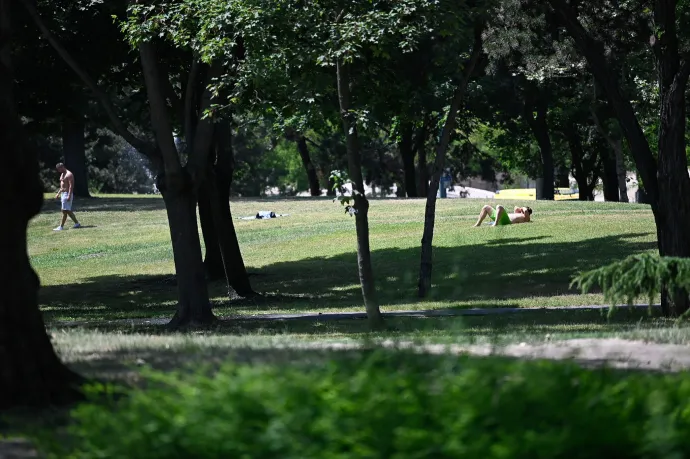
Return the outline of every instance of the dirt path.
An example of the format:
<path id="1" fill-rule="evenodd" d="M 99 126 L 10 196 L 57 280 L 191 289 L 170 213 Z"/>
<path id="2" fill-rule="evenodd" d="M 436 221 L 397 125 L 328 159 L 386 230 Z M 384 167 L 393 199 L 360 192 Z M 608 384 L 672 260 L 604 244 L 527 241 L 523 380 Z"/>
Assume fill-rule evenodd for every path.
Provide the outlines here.
<path id="1" fill-rule="evenodd" d="M 483 308 L 461 309 L 411 310 L 406 310 L 383 312 L 384 317 L 448 317 L 517 314 L 527 314 L 548 311 L 575 311 L 598 310 L 608 310 L 611 306 L 601 305 L 592 305 L 588 306 L 578 306 L 539 308 Z M 222 316 L 220 320 L 233 320 L 237 319 L 248 320 L 332 320 L 365 319 L 367 315 L 363 312 L 327 312 L 325 313 L 266 314 Z M 59 321 L 46 323 L 50 327 L 63 327 L 113 325 L 163 325 L 169 322 L 170 318 L 152 318 L 150 319 L 122 319 L 106 321 Z M 634 308 L 644 310 L 650 306 L 644 305 L 634 305 L 632 306 L 615 306 L 620 309 Z M 655 309 L 661 308 L 658 304 L 651 307 Z"/>
<path id="2" fill-rule="evenodd" d="M 503 346 L 493 345 L 417 344 L 410 341 L 399 341 L 387 340 L 379 344 L 382 348 L 412 350 L 420 353 L 486 356 L 494 355 L 527 359 L 573 360 L 586 367 L 595 367 L 608 366 L 617 368 L 664 371 L 678 371 L 690 369 L 690 345 L 662 344 L 614 338 L 608 339 L 597 339 L 593 338 L 551 341 L 540 344 L 517 343 Z M 295 348 L 308 349 L 349 350 L 363 349 L 363 345 L 358 343 L 326 343 L 313 342 L 296 345 Z M 280 348 L 293 348 L 289 344 Z"/>

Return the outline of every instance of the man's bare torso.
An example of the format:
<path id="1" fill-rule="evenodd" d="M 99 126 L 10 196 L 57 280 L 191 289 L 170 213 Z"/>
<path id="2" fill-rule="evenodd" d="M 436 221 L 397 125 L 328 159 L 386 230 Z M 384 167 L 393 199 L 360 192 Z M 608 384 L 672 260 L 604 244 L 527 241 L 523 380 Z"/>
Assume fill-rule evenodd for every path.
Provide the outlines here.
<path id="1" fill-rule="evenodd" d="M 63 192 L 69 192 L 70 188 L 71 188 L 70 185 L 73 185 L 73 179 L 74 181 L 73 175 L 70 171 L 66 170 L 60 177 L 60 191 Z"/>
<path id="2" fill-rule="evenodd" d="M 529 222 L 530 221 L 530 217 L 529 213 L 525 212 L 526 213 L 520 212 L 515 212 L 513 213 L 509 213 L 508 216 L 513 224 Z M 518 208 L 514 209 L 518 211 Z"/>

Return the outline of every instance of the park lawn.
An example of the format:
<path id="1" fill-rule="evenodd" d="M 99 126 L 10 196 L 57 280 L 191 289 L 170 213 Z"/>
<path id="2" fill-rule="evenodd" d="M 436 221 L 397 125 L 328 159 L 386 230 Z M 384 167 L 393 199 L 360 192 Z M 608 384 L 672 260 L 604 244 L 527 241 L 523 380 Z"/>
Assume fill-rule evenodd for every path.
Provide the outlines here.
<path id="1" fill-rule="evenodd" d="M 381 307 L 383 311 L 490 307 L 546 307 L 605 304 L 599 294 L 582 295 L 568 287 L 573 274 L 635 254 L 656 249 L 653 216 L 646 205 L 581 202 L 534 202 L 533 223 L 497 228 L 471 227 L 484 201 L 465 199 L 438 200 L 434 246 L 433 291 L 428 299 L 421 300 L 415 295 L 425 200 L 421 199 L 375 199 L 371 201 L 370 220 L 372 255 Z M 161 197 L 141 196 L 101 196 L 95 199 L 75 201 L 75 211 L 85 229 L 52 232 L 60 212 L 57 202 L 47 201 L 42 212 L 29 226 L 29 254 L 42 282 L 40 301 L 47 322 L 171 317 L 176 307 L 172 255 L 164 207 Z M 218 316 L 269 313 L 356 311 L 363 310 L 356 266 L 354 219 L 346 215 L 340 205 L 328 199 L 295 198 L 291 199 L 238 199 L 231 202 L 234 217 L 253 215 L 261 209 L 290 215 L 273 220 L 235 220 L 239 241 L 255 289 L 266 296 L 259 301 L 229 300 L 223 282 L 211 284 L 211 294 Z"/>

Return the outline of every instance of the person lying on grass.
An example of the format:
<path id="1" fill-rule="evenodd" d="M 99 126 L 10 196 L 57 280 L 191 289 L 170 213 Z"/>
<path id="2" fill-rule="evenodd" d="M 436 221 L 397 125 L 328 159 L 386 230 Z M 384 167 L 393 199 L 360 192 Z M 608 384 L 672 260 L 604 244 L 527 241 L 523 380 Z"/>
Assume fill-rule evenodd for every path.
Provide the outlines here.
<path id="1" fill-rule="evenodd" d="M 515 207 L 513 213 L 507 213 L 503 206 L 499 205 L 495 209 L 489 205 L 485 205 L 480 213 L 477 223 L 473 226 L 477 227 L 480 226 L 484 219 L 488 216 L 492 222 L 491 226 L 504 225 L 522 223 L 531 221 L 530 217 L 533 211 L 530 207 Z"/>

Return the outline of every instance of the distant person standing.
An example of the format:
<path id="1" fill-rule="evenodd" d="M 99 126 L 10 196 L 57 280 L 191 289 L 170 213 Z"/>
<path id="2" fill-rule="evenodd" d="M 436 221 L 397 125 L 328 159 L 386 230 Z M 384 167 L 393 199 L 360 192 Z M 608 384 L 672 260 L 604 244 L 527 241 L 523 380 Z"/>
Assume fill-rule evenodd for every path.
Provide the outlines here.
<path id="1" fill-rule="evenodd" d="M 56 231 L 62 231 L 68 215 L 74 223 L 73 228 L 80 228 L 81 226 L 76 217 L 72 211 L 72 207 L 74 187 L 74 178 L 73 173 L 66 169 L 63 163 L 59 163 L 56 165 L 56 169 L 60 174 L 60 189 L 56 195 L 55 199 L 61 198 L 62 219 L 60 225 L 53 230 Z"/>

